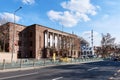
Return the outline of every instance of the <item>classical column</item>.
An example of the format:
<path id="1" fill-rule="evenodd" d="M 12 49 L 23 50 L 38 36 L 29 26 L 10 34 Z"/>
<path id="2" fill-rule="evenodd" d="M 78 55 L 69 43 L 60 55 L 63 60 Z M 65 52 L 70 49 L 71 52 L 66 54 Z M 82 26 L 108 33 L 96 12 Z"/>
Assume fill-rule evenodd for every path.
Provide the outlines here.
<path id="1" fill-rule="evenodd" d="M 47 47 L 49 47 L 49 40 L 50 42 L 49 35 L 49 31 L 47 31 Z"/>
<path id="2" fill-rule="evenodd" d="M 55 48 L 55 35 L 56 34 L 52 33 L 52 47 Z"/>
<path id="3" fill-rule="evenodd" d="M 72 38 L 70 36 L 70 45 L 69 43 L 70 47 L 70 55 L 72 58 Z"/>
<path id="4" fill-rule="evenodd" d="M 59 38 L 59 34 L 57 34 L 57 49 L 59 50 L 60 49 L 59 46 L 60 41 Z"/>
<path id="5" fill-rule="evenodd" d="M 61 35 L 59 35 L 59 46 L 58 44 L 59 48 L 60 50 L 61 48 L 61 44 L 62 40 L 61 39 Z"/>
<path id="6" fill-rule="evenodd" d="M 54 44 L 56 49 L 58 50 L 58 34 L 55 34 L 55 39 Z"/>

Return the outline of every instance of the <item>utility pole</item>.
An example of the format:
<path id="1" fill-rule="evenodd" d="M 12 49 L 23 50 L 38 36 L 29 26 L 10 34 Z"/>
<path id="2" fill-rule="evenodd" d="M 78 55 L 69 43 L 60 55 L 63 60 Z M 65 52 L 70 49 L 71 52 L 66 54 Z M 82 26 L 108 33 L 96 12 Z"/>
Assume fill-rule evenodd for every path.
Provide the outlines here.
<path id="1" fill-rule="evenodd" d="M 23 8 L 21 7 L 20 7 L 14 11 L 14 23 L 13 28 L 13 32 L 12 45 L 12 49 L 11 60 L 11 64 L 13 60 L 13 55 L 15 51 L 14 50 L 14 45 L 15 45 L 14 43 L 15 39 L 14 41 L 15 33 L 15 16 L 16 12 L 20 10 L 21 9 Z"/>

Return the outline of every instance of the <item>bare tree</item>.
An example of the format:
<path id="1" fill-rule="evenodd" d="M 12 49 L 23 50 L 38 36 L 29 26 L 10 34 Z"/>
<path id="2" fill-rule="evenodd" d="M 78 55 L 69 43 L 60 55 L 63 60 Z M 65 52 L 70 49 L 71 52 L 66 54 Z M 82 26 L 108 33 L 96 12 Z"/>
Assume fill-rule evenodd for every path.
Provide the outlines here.
<path id="1" fill-rule="evenodd" d="M 112 46 L 114 46 L 115 38 L 111 38 L 113 37 L 108 33 L 106 35 L 102 34 L 101 47 L 101 52 L 100 52 L 102 56 L 102 57 L 106 57 L 110 56 Z"/>
<path id="2" fill-rule="evenodd" d="M 0 51 L 6 51 L 7 49 L 8 43 L 7 45 L 8 35 L 8 30 L 10 28 L 6 25 L 4 24 L 8 22 L 7 21 L 6 19 L 0 19 Z"/>

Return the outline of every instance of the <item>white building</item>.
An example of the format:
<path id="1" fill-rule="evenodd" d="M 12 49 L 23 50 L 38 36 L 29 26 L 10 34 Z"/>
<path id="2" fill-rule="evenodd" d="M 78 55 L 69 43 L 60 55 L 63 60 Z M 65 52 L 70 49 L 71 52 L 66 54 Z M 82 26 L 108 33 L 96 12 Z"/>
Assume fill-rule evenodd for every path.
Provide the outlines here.
<path id="1" fill-rule="evenodd" d="M 92 57 L 93 53 L 93 52 L 92 49 L 93 51 L 92 47 L 90 47 L 88 42 L 84 39 L 82 37 L 81 46 L 81 57 L 83 58 Z"/>

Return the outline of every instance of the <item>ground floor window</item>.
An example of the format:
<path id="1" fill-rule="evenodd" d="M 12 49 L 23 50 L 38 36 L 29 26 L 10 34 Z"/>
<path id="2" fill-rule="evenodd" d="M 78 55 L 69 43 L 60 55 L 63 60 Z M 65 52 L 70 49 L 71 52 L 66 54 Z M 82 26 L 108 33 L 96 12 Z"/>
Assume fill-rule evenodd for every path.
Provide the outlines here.
<path id="1" fill-rule="evenodd" d="M 33 51 L 30 51 L 30 53 L 29 57 L 32 58 L 33 58 Z"/>
<path id="2" fill-rule="evenodd" d="M 18 51 L 18 56 L 17 54 L 18 58 L 21 58 L 21 51 Z"/>

